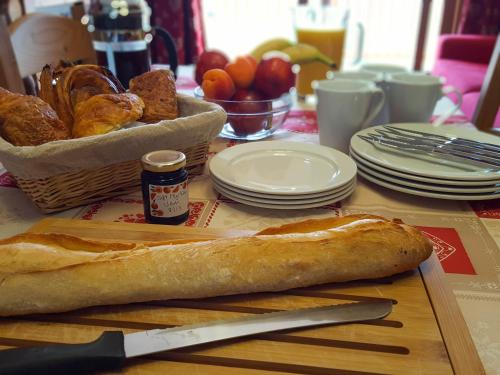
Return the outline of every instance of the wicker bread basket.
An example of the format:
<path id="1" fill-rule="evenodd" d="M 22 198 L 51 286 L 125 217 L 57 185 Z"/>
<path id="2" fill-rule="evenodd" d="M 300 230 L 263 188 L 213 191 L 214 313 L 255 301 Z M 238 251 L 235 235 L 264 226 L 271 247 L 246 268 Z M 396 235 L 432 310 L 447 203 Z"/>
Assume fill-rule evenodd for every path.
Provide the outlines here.
<path id="1" fill-rule="evenodd" d="M 139 160 L 147 152 L 162 149 L 172 149 L 185 152 L 187 160 L 187 168 L 191 175 L 201 173 L 207 157 L 209 144 L 219 133 L 227 118 L 223 109 L 217 105 L 179 94 L 180 117 L 175 120 L 166 120 L 158 123 L 139 126 L 120 130 L 103 135 L 48 143 L 34 147 L 16 147 L 0 138 L 0 160 L 16 180 L 18 185 L 44 213 L 60 211 L 115 196 L 139 190 L 141 167 Z"/>

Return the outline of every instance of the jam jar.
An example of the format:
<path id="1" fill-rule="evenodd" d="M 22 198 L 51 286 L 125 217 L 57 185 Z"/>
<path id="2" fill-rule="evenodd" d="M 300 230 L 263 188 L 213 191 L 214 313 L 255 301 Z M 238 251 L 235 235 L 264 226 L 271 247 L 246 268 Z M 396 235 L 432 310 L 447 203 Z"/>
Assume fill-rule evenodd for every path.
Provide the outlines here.
<path id="1" fill-rule="evenodd" d="M 161 224 L 180 224 L 187 220 L 189 215 L 188 200 L 188 185 L 187 181 L 188 173 L 185 169 L 186 161 L 186 157 L 182 152 L 167 150 L 160 150 L 145 154 L 141 159 L 143 171 L 141 176 L 145 218 L 148 223 Z"/>

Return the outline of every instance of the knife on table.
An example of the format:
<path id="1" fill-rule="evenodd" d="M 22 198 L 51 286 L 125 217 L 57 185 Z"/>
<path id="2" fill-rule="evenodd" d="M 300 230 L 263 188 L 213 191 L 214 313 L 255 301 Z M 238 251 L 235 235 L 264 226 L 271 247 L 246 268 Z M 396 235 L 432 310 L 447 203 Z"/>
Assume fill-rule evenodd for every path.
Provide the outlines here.
<path id="1" fill-rule="evenodd" d="M 363 302 L 260 314 L 242 318 L 175 327 L 166 329 L 157 329 L 133 333 L 124 335 L 121 331 L 106 331 L 95 341 L 82 344 L 57 344 L 37 347 L 0 350 L 0 375 L 39 374 L 79 374 L 102 370 L 110 370 L 120 368 L 124 363 L 124 359 L 185 347 L 268 332 L 296 328 L 371 320 L 386 317 L 392 310 L 392 301 L 387 301 Z"/>

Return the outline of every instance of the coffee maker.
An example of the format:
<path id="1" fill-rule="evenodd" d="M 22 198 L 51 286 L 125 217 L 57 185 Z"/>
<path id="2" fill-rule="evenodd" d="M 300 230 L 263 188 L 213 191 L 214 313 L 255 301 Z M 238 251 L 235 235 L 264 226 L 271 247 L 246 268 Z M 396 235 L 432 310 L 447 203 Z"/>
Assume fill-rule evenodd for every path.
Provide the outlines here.
<path id="1" fill-rule="evenodd" d="M 151 57 L 150 46 L 153 36 L 161 38 L 168 52 L 170 68 L 176 76 L 178 63 L 176 47 L 172 36 L 164 29 L 160 27 L 152 27 L 150 23 L 151 11 L 145 0 L 91 0 L 87 14 L 82 21 L 88 25 L 88 29 L 92 36 L 93 46 L 96 52 L 98 64 L 108 67 L 118 78 L 124 87 L 128 88 L 129 79 L 150 70 L 151 66 Z"/>

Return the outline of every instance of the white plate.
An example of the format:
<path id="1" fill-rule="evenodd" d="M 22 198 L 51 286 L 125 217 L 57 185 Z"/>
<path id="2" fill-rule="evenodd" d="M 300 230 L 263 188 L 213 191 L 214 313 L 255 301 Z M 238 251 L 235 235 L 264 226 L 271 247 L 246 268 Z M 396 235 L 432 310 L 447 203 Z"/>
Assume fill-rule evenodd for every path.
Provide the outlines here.
<path id="1" fill-rule="evenodd" d="M 349 190 L 342 195 L 332 198 L 332 199 L 320 202 L 305 204 L 297 204 L 291 205 L 277 204 L 263 203 L 251 201 L 228 193 L 220 193 L 237 202 L 252 206 L 264 208 L 277 209 L 282 210 L 303 209 L 320 207 L 331 204 L 335 203 L 344 199 L 351 195 L 354 189 Z"/>
<path id="2" fill-rule="evenodd" d="M 209 167 L 211 174 L 228 185 L 253 192 L 283 195 L 311 194 L 329 191 L 345 184 L 353 179 L 356 174 L 356 165 L 353 160 L 343 153 L 328 147 L 307 143 L 276 141 L 263 141 L 233 146 L 215 155 L 211 161 Z"/>
<path id="3" fill-rule="evenodd" d="M 251 196 L 241 193 L 230 190 L 221 185 L 214 181 L 213 184 L 215 189 L 221 193 L 227 196 L 232 196 L 240 198 L 245 200 L 254 202 L 259 203 L 271 204 L 276 205 L 299 205 L 306 204 L 321 203 L 326 201 L 330 201 L 336 197 L 344 195 L 346 192 L 354 190 L 355 186 L 355 183 L 349 184 L 343 189 L 337 192 L 331 194 L 327 196 L 315 198 L 298 200 L 281 200 L 261 198 Z"/>
<path id="4" fill-rule="evenodd" d="M 376 147 L 358 137 L 357 135 L 366 135 L 373 132 L 374 130 L 382 128 L 382 126 L 375 126 L 361 131 L 355 134 L 351 139 L 351 148 L 361 157 L 381 166 L 406 173 L 439 179 L 464 180 L 470 181 L 483 180 L 496 180 L 500 179 L 500 171 L 493 171 L 463 164 L 448 165 L 436 162 L 436 159 L 421 155 L 413 155 L 404 154 L 400 152 L 387 150 L 386 148 Z M 500 146 L 500 138 L 477 131 L 457 127 L 452 125 L 448 125 L 437 127 L 424 123 L 406 123 L 402 124 L 389 124 L 397 128 L 415 130 L 451 137 L 458 137 L 491 143 Z"/>
<path id="5" fill-rule="evenodd" d="M 253 197 L 259 198 L 279 200 L 299 200 L 319 198 L 324 198 L 332 195 L 338 192 L 355 183 L 356 178 L 350 181 L 345 184 L 334 189 L 319 193 L 311 194 L 284 195 L 258 193 L 246 190 L 229 185 L 220 180 L 214 176 L 211 176 L 213 183 L 214 183 L 230 191 L 231 192 L 246 195 Z"/>
<path id="6" fill-rule="evenodd" d="M 500 194 L 490 194 L 476 195 L 472 194 L 468 195 L 452 194 L 437 193 L 429 191 L 416 189 L 407 187 L 400 185 L 391 183 L 381 180 L 376 177 L 358 169 L 358 174 L 368 180 L 374 183 L 387 188 L 390 189 L 414 195 L 434 198 L 454 200 L 487 200 L 496 199 L 500 198 Z"/>
<path id="7" fill-rule="evenodd" d="M 475 194 L 486 193 L 500 193 L 500 187 L 488 188 L 468 188 L 448 187 L 448 188 L 443 185 L 437 185 L 417 183 L 412 181 L 394 177 L 372 170 L 360 163 L 358 165 L 358 170 L 368 173 L 375 177 L 380 179 L 391 183 L 395 183 L 400 185 L 418 189 L 426 190 L 434 192 L 453 193 Z"/>
<path id="8" fill-rule="evenodd" d="M 359 155 L 350 148 L 350 155 L 356 162 L 360 162 L 364 165 L 368 167 L 372 170 L 376 170 L 382 173 L 415 181 L 428 183 L 440 185 L 446 185 L 461 186 L 465 187 L 469 186 L 477 188 L 481 186 L 490 187 L 496 185 L 500 185 L 500 180 L 482 181 L 474 181 L 452 180 L 435 179 L 433 178 L 414 175 L 406 173 L 399 172 L 392 169 L 383 167 L 373 163 L 369 160 L 365 159 Z"/>

